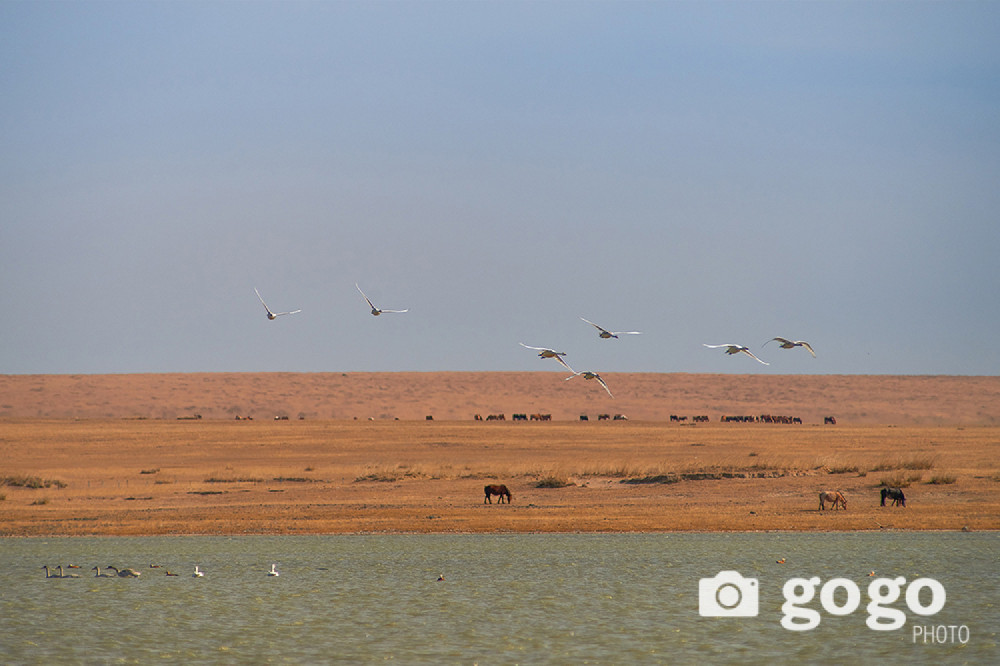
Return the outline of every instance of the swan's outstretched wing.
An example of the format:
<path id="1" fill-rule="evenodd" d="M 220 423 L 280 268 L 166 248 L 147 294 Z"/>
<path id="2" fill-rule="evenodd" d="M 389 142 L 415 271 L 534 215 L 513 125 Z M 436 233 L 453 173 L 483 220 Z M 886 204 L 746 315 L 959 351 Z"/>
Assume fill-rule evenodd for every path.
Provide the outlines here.
<path id="1" fill-rule="evenodd" d="M 276 315 L 271 311 L 266 304 L 256 288 L 254 290 L 260 301 L 265 308 L 267 315 L 268 319 L 274 319 Z"/>
<path id="2" fill-rule="evenodd" d="M 368 297 L 364 293 L 356 282 L 356 287 L 370 307 L 372 311 L 376 311 L 377 309 Z"/>
<path id="3" fill-rule="evenodd" d="M 765 365 L 769 365 L 769 363 L 763 361 L 754 355 L 749 349 L 744 347 L 738 351 L 740 351 L 748 355 L 752 358 L 756 360 L 760 363 Z"/>
<path id="4" fill-rule="evenodd" d="M 733 354 L 743 350 L 745 348 L 741 345 L 734 344 L 728 343 L 724 344 L 712 345 L 703 343 L 703 346 L 710 348 L 727 348 L 726 354 Z"/>
<path id="5" fill-rule="evenodd" d="M 601 376 L 595 373 L 594 377 L 603 387 L 610 397 L 614 397 L 610 390 L 608 386 Z"/>
<path id="6" fill-rule="evenodd" d="M 611 332 L 596 324 L 582 317 L 580 317 L 581 320 L 589 324 L 598 329 L 601 333 L 605 333 L 611 336 Z"/>
<path id="7" fill-rule="evenodd" d="M 808 350 L 815 359 L 816 355 L 810 344 L 804 341 L 797 341 L 797 346 L 802 346 Z"/>

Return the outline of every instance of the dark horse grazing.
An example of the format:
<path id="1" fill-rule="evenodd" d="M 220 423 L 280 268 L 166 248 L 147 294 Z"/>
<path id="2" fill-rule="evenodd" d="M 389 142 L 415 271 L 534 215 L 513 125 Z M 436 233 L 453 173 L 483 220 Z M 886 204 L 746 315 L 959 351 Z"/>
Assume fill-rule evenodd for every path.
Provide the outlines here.
<path id="1" fill-rule="evenodd" d="M 891 500 L 893 505 L 900 505 L 904 507 L 906 506 L 905 501 L 905 497 L 901 489 L 902 488 L 889 488 L 883 487 L 881 490 L 881 506 L 885 506 L 887 498 Z"/>
<path id="2" fill-rule="evenodd" d="M 511 502 L 511 493 L 505 485 L 499 484 L 492 484 L 484 486 L 484 503 L 492 503 L 491 495 L 495 495 L 499 496 L 498 503 L 504 503 L 505 497 L 508 504 Z"/>

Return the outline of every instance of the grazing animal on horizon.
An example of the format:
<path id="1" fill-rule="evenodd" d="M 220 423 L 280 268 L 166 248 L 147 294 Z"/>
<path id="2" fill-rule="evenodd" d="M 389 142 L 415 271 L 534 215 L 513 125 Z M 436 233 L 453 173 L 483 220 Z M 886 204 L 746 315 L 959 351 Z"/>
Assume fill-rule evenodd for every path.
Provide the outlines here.
<path id="1" fill-rule="evenodd" d="M 839 506 L 846 511 L 847 505 L 846 499 L 840 491 L 819 491 L 819 510 L 825 510 L 825 503 L 829 502 L 833 504 L 833 509 L 835 509 Z"/>
<path id="2" fill-rule="evenodd" d="M 880 492 L 881 496 L 881 506 L 886 506 L 886 499 L 891 500 L 891 505 L 896 506 L 901 506 L 905 508 L 906 504 L 904 494 L 901 488 L 893 488 L 883 487 Z"/>
<path id="3" fill-rule="evenodd" d="M 489 484 L 484 487 L 484 503 L 492 503 L 491 495 L 495 495 L 499 496 L 498 503 L 503 504 L 505 497 L 508 504 L 511 502 L 511 494 L 506 485 L 500 484 Z"/>

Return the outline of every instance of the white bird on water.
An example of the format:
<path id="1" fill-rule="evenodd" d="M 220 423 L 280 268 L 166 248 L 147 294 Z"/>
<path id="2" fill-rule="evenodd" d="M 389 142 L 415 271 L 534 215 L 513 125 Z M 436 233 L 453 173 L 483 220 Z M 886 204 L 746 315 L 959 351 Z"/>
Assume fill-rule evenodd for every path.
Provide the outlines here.
<path id="1" fill-rule="evenodd" d="M 762 361 L 751 352 L 750 352 L 748 347 L 735 344 L 729 344 L 711 345 L 703 343 L 703 346 L 710 348 L 727 348 L 725 353 L 730 355 L 743 352 L 764 365 L 769 365 L 769 363 Z"/>
<path id="2" fill-rule="evenodd" d="M 301 309 L 293 310 L 295 311 L 273 313 L 266 304 L 256 288 L 254 290 L 263 306 L 264 306 L 267 314 L 266 315 L 269 320 L 274 320 L 279 316 L 291 314 L 295 314 L 301 312 Z"/>
<path id="3" fill-rule="evenodd" d="M 523 343 L 522 341 L 518 343 L 523 347 L 537 351 L 540 358 L 553 358 L 565 367 L 571 372 L 576 373 L 561 357 L 567 354 L 564 352 L 557 352 L 551 349 L 530 346 Z"/>
<path id="4" fill-rule="evenodd" d="M 633 335 L 642 334 L 641 332 L 635 331 L 610 331 L 580 316 L 581 320 L 593 326 L 599 330 L 599 337 L 605 339 L 615 338 L 617 339 L 619 335 Z"/>
<path id="5" fill-rule="evenodd" d="M 272 564 L 271 569 L 267 574 L 267 575 L 272 577 L 276 577 L 280 575 L 278 571 L 276 569 L 276 564 Z"/>
<path id="6" fill-rule="evenodd" d="M 371 308 L 371 313 L 374 317 L 384 313 L 404 313 L 408 312 L 408 309 L 398 310 L 381 309 L 377 308 L 361 289 L 359 285 L 356 282 L 356 287 Z"/>
<path id="7" fill-rule="evenodd" d="M 95 577 L 105 577 L 110 578 L 117 577 L 113 574 L 107 573 L 102 573 L 100 566 L 96 566 L 91 570 L 96 571 Z"/>
<path id="8" fill-rule="evenodd" d="M 793 341 L 780 337 L 776 337 L 769 340 L 762 345 L 762 347 L 771 341 L 777 341 L 780 343 L 780 347 L 784 349 L 791 349 L 795 347 L 803 347 L 809 351 L 814 358 L 817 356 L 808 342 L 802 341 Z"/>
<path id="9" fill-rule="evenodd" d="M 192 577 L 203 577 L 205 573 L 200 570 L 198 565 L 195 565 L 194 572 L 192 573 Z"/>
<path id="10" fill-rule="evenodd" d="M 568 380 L 576 376 L 583 376 L 586 380 L 596 379 L 601 385 L 611 398 L 615 398 L 614 397 L 606 383 L 601 376 L 597 373 L 589 371 L 580 371 L 573 374 L 565 379 Z"/>

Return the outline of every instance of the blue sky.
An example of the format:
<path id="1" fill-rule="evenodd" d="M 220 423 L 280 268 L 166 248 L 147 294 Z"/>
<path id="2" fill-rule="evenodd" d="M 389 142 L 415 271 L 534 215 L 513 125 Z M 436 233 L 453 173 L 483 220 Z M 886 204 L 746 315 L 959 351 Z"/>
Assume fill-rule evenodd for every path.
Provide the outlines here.
<path id="1" fill-rule="evenodd" d="M 0 16 L 0 374 L 81 372 L 563 370 L 517 345 L 557 347 L 576 369 L 612 372 L 706 372 L 796 374 L 999 374 L 1000 352 L 992 338 L 1000 324 L 1000 3 L 294 2 L 3 2 Z M 770 366 L 701 346 L 732 342 L 746 344 Z M 643 335 L 602 341 L 580 316 L 613 330 L 643 330 Z M 773 336 L 808 340 L 818 355 L 766 345 Z M 411 310 L 406 314 L 371 317 L 355 282 L 381 307 Z M 253 290 L 256 286 L 273 310 L 303 310 L 269 322 Z"/>

